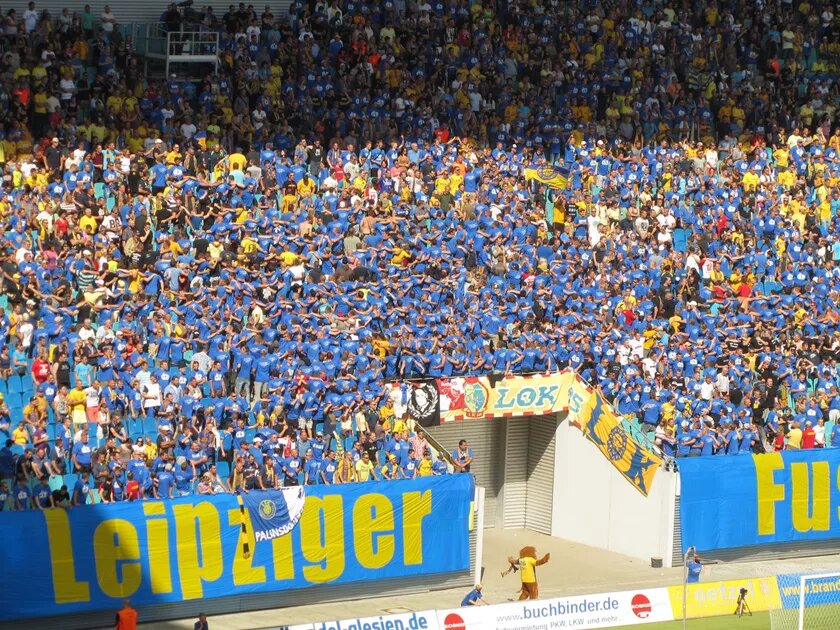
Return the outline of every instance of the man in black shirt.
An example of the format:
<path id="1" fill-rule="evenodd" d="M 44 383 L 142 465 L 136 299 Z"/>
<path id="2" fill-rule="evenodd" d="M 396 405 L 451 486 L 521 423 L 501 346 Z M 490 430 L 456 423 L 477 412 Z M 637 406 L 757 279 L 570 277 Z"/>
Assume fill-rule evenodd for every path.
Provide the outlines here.
<path id="1" fill-rule="evenodd" d="M 324 156 L 324 151 L 320 141 L 316 139 L 313 144 L 314 145 L 308 147 L 308 152 L 309 170 L 313 177 L 318 177 L 323 166 Z"/>
<path id="2" fill-rule="evenodd" d="M 44 152 L 44 167 L 50 174 L 52 178 L 60 174 L 64 161 L 63 153 L 60 147 L 60 143 L 58 138 L 54 137 L 49 145 Z"/>
<path id="3" fill-rule="evenodd" d="M 65 508 L 70 506 L 70 495 L 66 485 L 64 485 L 59 489 L 53 491 L 53 500 L 56 507 L 65 507 Z"/>

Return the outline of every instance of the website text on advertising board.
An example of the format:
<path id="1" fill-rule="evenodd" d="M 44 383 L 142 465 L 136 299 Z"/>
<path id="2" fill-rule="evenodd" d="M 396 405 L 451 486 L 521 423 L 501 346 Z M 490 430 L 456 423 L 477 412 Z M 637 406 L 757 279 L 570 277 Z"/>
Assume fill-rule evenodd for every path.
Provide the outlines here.
<path id="1" fill-rule="evenodd" d="M 609 598 L 603 601 L 584 600 L 579 602 L 559 603 L 552 602 L 542 606 L 524 606 L 522 615 L 507 615 L 498 617 L 497 621 L 503 622 L 527 619 L 537 619 L 574 614 L 581 614 L 602 611 L 619 610 L 619 599 Z"/>
<path id="2" fill-rule="evenodd" d="M 832 582 L 827 582 L 823 583 L 815 581 L 805 581 L 805 594 L 807 595 L 823 593 L 829 593 L 840 592 L 840 578 L 839 578 Z M 801 585 L 797 584 L 796 585 L 783 587 L 783 595 L 788 596 L 794 596 L 799 595 Z"/>
<path id="3" fill-rule="evenodd" d="M 429 623 L 426 617 L 423 613 L 412 613 L 408 620 L 398 619 L 386 619 L 381 617 L 377 620 L 350 620 L 327 622 L 323 622 L 319 625 L 315 625 L 315 630 L 424 630 L 430 627 Z"/>

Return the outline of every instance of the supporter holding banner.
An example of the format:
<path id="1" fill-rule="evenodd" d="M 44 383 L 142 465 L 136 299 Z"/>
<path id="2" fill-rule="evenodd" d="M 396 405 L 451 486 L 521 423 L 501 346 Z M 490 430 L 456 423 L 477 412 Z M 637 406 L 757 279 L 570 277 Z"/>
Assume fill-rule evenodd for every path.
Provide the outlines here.
<path id="1" fill-rule="evenodd" d="M 256 541 L 270 540 L 289 533 L 297 524 L 304 509 L 305 503 L 304 488 L 299 486 L 241 495 L 242 501 L 250 516 Z"/>
<path id="2" fill-rule="evenodd" d="M 569 172 L 568 169 L 563 169 L 549 165 L 545 165 L 539 168 L 528 168 L 524 169 L 524 176 L 527 181 L 536 181 L 556 189 L 565 189 L 567 185 Z"/>

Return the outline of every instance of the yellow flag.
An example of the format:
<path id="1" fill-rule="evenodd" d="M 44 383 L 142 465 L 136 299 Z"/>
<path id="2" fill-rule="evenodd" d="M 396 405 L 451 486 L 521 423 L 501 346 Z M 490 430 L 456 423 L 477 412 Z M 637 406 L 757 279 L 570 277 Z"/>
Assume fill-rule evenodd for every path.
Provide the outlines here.
<path id="1" fill-rule="evenodd" d="M 535 180 L 550 187 L 558 189 L 565 189 L 568 181 L 566 176 L 557 169 L 549 165 L 545 165 L 538 168 L 525 168 L 524 173 L 526 181 L 530 181 Z"/>

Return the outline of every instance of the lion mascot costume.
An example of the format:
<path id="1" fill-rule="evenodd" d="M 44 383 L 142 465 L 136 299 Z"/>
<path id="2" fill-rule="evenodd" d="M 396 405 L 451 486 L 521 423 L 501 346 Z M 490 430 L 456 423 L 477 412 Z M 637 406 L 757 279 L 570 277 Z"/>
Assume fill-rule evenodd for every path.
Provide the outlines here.
<path id="1" fill-rule="evenodd" d="M 512 556 L 508 557 L 509 568 L 501 574 L 503 577 L 512 571 L 520 573 L 521 585 L 519 600 L 533 599 L 537 599 L 539 594 L 538 583 L 536 577 L 536 567 L 544 564 L 548 562 L 550 558 L 550 554 L 546 554 L 541 558 L 537 560 L 537 553 L 535 547 L 530 546 L 520 549 L 518 560 Z"/>

